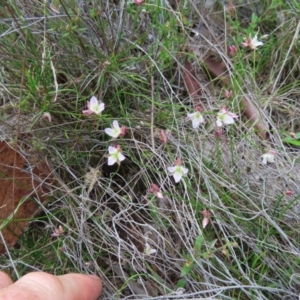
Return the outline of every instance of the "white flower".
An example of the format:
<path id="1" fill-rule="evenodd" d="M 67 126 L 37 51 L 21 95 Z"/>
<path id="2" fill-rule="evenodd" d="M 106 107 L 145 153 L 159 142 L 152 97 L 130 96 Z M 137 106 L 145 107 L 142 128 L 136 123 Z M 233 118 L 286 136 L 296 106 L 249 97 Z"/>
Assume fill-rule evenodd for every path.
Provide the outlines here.
<path id="1" fill-rule="evenodd" d="M 108 165 L 110 165 L 110 166 L 116 163 L 118 163 L 120 166 L 120 162 L 124 160 L 125 158 L 126 157 L 122 154 L 122 150 L 120 146 L 118 145 L 117 147 L 111 146 L 108 147 L 109 154 L 108 157 Z"/>
<path id="2" fill-rule="evenodd" d="M 193 128 L 197 128 L 201 123 L 204 123 L 204 119 L 202 113 L 203 108 L 200 106 L 196 106 L 195 109 L 196 111 L 193 113 L 188 113 L 187 118 L 188 116 L 188 119 L 192 120 L 192 124 Z"/>
<path id="3" fill-rule="evenodd" d="M 170 174 L 168 175 L 173 176 L 173 177 L 176 183 L 177 183 L 181 180 L 182 176 L 184 176 L 188 173 L 188 169 L 182 166 L 182 162 L 180 158 L 176 158 L 178 159 L 175 162 L 175 166 L 169 167 L 167 169 Z"/>
<path id="4" fill-rule="evenodd" d="M 180 180 L 181 180 L 182 176 L 186 175 L 188 173 L 188 169 L 182 166 L 175 166 L 171 167 L 168 167 L 168 170 L 171 176 L 173 176 L 174 179 L 177 184 Z"/>
<path id="5" fill-rule="evenodd" d="M 251 35 L 247 38 L 243 40 L 245 41 L 241 43 L 242 46 L 248 48 L 252 50 L 256 50 L 256 48 L 263 45 L 263 42 L 259 41 L 258 42 L 257 34 L 252 38 L 251 39 Z"/>
<path id="6" fill-rule="evenodd" d="M 261 156 L 262 160 L 262 164 L 265 165 L 268 163 L 274 163 L 275 161 L 275 156 L 277 153 L 277 151 L 273 150 L 269 150 L 269 151 Z"/>
<path id="7" fill-rule="evenodd" d="M 87 101 L 87 105 L 88 109 L 83 111 L 83 114 L 89 115 L 94 114 L 101 114 L 101 113 L 104 109 L 105 108 L 105 104 L 100 101 L 99 102 L 95 96 L 94 96 L 89 100 L 91 101 Z"/>
<path id="8" fill-rule="evenodd" d="M 233 124 L 235 122 L 234 119 L 234 118 L 238 118 L 238 115 L 235 114 L 229 111 L 229 109 L 225 107 L 222 107 L 220 111 L 218 112 L 217 116 L 217 120 L 216 122 L 218 127 L 221 127 L 223 125 Z"/>
<path id="9" fill-rule="evenodd" d="M 144 254 L 146 255 L 150 255 L 155 253 L 158 251 L 155 249 L 151 248 L 151 247 L 146 241 L 145 245 Z"/>
<path id="10" fill-rule="evenodd" d="M 201 113 L 202 112 L 197 111 L 193 113 L 188 113 L 188 117 L 192 122 L 192 127 L 194 128 L 198 128 L 200 124 L 204 122 L 204 119 Z"/>
<path id="11" fill-rule="evenodd" d="M 108 135 L 114 138 L 118 138 L 120 136 L 124 136 L 126 132 L 126 127 L 124 126 L 120 127 L 117 120 L 114 120 L 112 124 L 112 128 L 106 128 L 105 131 Z"/>

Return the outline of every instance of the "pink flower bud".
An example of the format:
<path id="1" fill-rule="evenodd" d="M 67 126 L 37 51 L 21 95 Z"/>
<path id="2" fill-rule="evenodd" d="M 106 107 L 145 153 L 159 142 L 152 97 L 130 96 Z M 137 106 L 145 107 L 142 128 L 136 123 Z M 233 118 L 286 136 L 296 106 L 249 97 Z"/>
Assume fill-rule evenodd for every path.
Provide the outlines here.
<path id="1" fill-rule="evenodd" d="M 146 1 L 144 0 L 133 0 L 133 4 L 134 3 L 137 5 L 141 5 Z"/>
<path id="2" fill-rule="evenodd" d="M 64 230 L 62 226 L 60 225 L 59 227 L 54 229 L 54 232 L 50 235 L 53 237 L 58 237 L 64 233 Z"/>
<path id="3" fill-rule="evenodd" d="M 225 90 L 225 97 L 229 99 L 230 98 L 232 98 L 233 94 L 232 90 Z"/>
<path id="4" fill-rule="evenodd" d="M 195 110 L 201 113 L 203 110 L 204 109 L 200 106 L 198 104 L 195 108 Z"/>
<path id="5" fill-rule="evenodd" d="M 51 114 L 48 112 L 44 112 L 41 118 L 43 119 L 47 119 L 51 124 L 52 119 Z"/>
<path id="6" fill-rule="evenodd" d="M 231 44 L 228 48 L 228 51 L 231 56 L 234 56 L 237 52 L 238 51 L 236 46 L 232 45 Z"/>
<path id="7" fill-rule="evenodd" d="M 218 138 L 220 138 L 222 134 L 222 128 L 220 128 L 215 132 L 215 136 Z"/>
<path id="8" fill-rule="evenodd" d="M 288 196 L 293 196 L 294 194 L 294 192 L 290 190 L 288 190 L 284 193 Z"/>
<path id="9" fill-rule="evenodd" d="M 162 144 L 167 144 L 168 140 L 168 138 L 165 131 L 164 130 L 160 130 L 160 137 L 159 139 Z"/>
<path id="10" fill-rule="evenodd" d="M 211 213 L 207 210 L 203 210 L 202 213 L 203 217 L 204 217 L 202 221 L 202 225 L 204 229 L 208 224 L 210 220 L 211 216 Z"/>
<path id="11" fill-rule="evenodd" d="M 182 165 L 182 161 L 180 157 L 178 157 L 175 162 L 175 166 L 181 166 Z"/>
<path id="12" fill-rule="evenodd" d="M 120 137 L 124 137 L 126 134 L 127 129 L 126 126 L 122 126 L 121 129 Z"/>
<path id="13" fill-rule="evenodd" d="M 150 189 L 148 191 L 149 193 L 154 195 L 156 197 L 160 199 L 163 199 L 163 195 L 160 190 L 158 186 L 156 184 L 152 183 L 150 186 Z"/>

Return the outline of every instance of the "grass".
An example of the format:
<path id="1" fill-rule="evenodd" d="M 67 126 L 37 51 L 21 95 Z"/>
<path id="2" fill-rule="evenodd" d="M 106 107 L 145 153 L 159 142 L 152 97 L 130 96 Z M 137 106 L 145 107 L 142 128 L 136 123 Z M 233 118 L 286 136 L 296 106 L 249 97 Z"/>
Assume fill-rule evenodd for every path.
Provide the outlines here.
<path id="1" fill-rule="evenodd" d="M 205 8 L 193 1 L 147 1 L 141 6 L 121 1 L 91 1 L 59 0 L 52 3 L 60 12 L 52 11 L 49 4 L 10 0 L 0 11 L 1 19 L 0 49 L 2 65 L 0 74 L 2 123 L 23 122 L 16 133 L 30 132 L 33 138 L 27 142 L 32 152 L 37 153 L 49 162 L 56 180 L 50 187 L 49 200 L 30 224 L 16 246 L 0 257 L 0 267 L 16 279 L 30 271 L 43 270 L 57 275 L 72 272 L 94 273 L 100 276 L 105 284 L 102 299 L 251 299 L 298 299 L 300 231 L 299 207 L 300 189 L 298 140 L 291 138 L 289 132 L 300 132 L 299 105 L 300 79 L 299 57 L 300 4 L 295 0 L 236 1 L 232 13 L 218 1 L 213 8 Z M 195 112 L 194 98 L 187 93 L 181 72 L 187 58 L 194 65 L 202 90 L 201 101 L 205 123 L 195 130 L 186 118 L 188 112 Z M 208 75 L 202 61 L 208 55 L 213 55 L 217 61 L 223 60 L 230 71 L 229 81 L 225 83 Z M 271 136 L 269 140 L 260 139 L 253 121 L 243 115 L 243 97 L 248 97 Z M 224 104 L 240 116 L 234 124 L 226 126 L 220 138 L 216 138 L 216 114 Z M 107 166 L 107 146 L 120 144 L 126 159 L 119 165 Z M 189 172 L 177 185 L 167 171 L 179 156 Z M 82 115 L 87 102 L 93 95 L 106 104 L 102 115 Z M 239 45 L 244 37 L 269 34 L 257 51 L 248 51 Z M 127 127 L 127 134 L 113 142 L 104 131 L 115 120 Z M 260 157 L 271 148 L 277 149 L 276 162 L 262 166 Z M 148 192 L 152 182 L 157 184 L 165 197 L 161 200 Z M 210 224 L 204 229 L 202 225 L 204 209 L 211 213 Z M 239 50 L 233 58 L 226 53 L 228 45 L 235 45 Z M 169 140 L 166 145 L 159 141 L 160 130 L 165 130 Z M 146 242 L 158 252 L 150 255 L 144 254 Z M 50 236 L 61 224 L 65 233 L 57 237 Z M 46 111 L 52 115 L 52 123 L 40 118 Z M 225 89 L 233 90 L 233 98 L 225 98 Z M 294 192 L 291 196 L 286 195 L 287 190 Z M 7 138 L 14 139 L 16 131 Z"/>

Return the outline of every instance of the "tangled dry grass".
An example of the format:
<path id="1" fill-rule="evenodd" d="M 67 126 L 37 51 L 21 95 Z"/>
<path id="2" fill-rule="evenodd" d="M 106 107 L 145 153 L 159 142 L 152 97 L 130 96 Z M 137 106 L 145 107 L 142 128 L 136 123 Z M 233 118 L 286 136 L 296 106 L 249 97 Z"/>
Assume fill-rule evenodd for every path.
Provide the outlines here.
<path id="1" fill-rule="evenodd" d="M 32 270 L 41 270 L 57 274 L 72 272 L 94 273 L 102 277 L 105 288 L 100 299 L 299 299 L 299 213 L 300 181 L 299 148 L 283 142 L 290 132 L 300 132 L 299 76 L 299 5 L 294 1 L 247 1 L 230 4 L 198 1 L 147 1 L 140 6 L 124 1 L 79 1 L 65 0 L 51 3 L 28 1 L 8 1 L 5 9 L 0 9 L 2 33 L 0 37 L 1 68 L 1 135 L 8 141 L 17 137 L 50 165 L 55 182 L 49 185 L 48 204 L 37 201 L 41 212 L 35 216 L 16 247 L 0 257 L 0 267 L 17 277 Z M 224 105 L 239 115 L 239 120 L 224 129 L 220 138 L 216 137 L 216 113 Z M 269 34 L 268 40 L 256 51 L 246 51 L 239 46 L 244 37 L 259 31 L 260 35 Z M 179 156 L 189 171 L 188 176 L 177 185 L 166 171 Z M 86 102 L 94 94 L 107 106 L 101 117 L 82 115 Z M 107 146 L 120 143 L 126 158 L 120 165 L 107 166 Z M 127 136 L 112 142 L 103 131 L 115 119 L 127 127 Z M 206 124 L 195 130 L 185 116 L 201 103 Z M 201 90 L 192 96 L 183 73 L 189 61 Z M 261 156 L 271 148 L 277 151 L 275 163 L 262 165 Z M 243 99 L 247 99 L 258 117 L 254 119 L 246 115 Z M 164 196 L 161 200 L 148 192 L 152 183 L 157 184 Z M 240 53 L 232 58 L 227 52 L 227 46 L 234 44 Z M 203 211 L 210 211 L 210 224 L 203 229 Z M 163 145 L 159 138 L 161 130 L 165 130 L 169 141 Z M 53 116 L 51 124 L 40 117 L 47 111 Z M 50 236 L 60 225 L 65 232 L 57 237 Z M 147 244 L 158 251 L 150 255 L 145 251 Z M 225 89 L 233 90 L 233 97 L 229 99 L 224 96 Z M 23 133 L 31 133 L 32 139 L 22 139 Z M 258 123 L 267 136 L 263 137 L 257 129 Z M 209 67 L 207 58 L 217 67 Z"/>

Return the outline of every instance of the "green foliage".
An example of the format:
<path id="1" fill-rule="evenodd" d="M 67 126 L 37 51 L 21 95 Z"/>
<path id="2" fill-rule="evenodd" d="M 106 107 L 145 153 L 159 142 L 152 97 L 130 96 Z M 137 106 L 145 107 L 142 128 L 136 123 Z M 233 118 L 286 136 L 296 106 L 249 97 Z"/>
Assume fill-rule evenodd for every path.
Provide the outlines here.
<path id="1" fill-rule="evenodd" d="M 283 142 L 289 144 L 293 146 L 300 147 L 300 133 L 298 132 L 297 134 L 296 132 L 294 137 L 288 136 L 282 139 Z"/>

